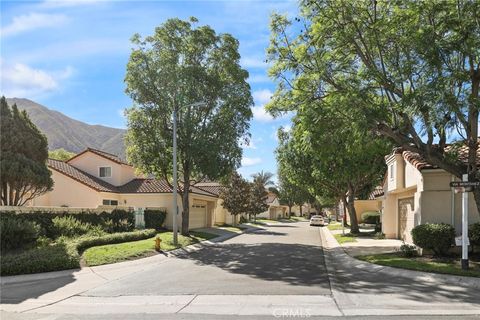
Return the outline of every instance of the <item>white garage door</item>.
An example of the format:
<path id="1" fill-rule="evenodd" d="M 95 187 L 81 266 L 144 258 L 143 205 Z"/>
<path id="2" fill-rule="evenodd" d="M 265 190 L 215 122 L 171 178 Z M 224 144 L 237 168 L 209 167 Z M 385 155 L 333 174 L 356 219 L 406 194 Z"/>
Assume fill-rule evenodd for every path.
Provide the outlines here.
<path id="1" fill-rule="evenodd" d="M 206 226 L 206 204 L 200 203 L 194 203 L 190 211 L 190 216 L 189 227 L 190 229 L 207 227 Z"/>

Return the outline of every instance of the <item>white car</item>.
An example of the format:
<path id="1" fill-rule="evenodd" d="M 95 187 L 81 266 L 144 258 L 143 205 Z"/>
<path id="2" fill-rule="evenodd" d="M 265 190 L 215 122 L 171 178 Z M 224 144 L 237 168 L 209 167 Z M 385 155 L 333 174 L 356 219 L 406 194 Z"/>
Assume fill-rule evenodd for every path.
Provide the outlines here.
<path id="1" fill-rule="evenodd" d="M 322 216 L 318 215 L 315 215 L 311 217 L 310 221 L 310 225 L 313 226 L 321 226 L 328 225 L 328 223 L 326 219 Z"/>

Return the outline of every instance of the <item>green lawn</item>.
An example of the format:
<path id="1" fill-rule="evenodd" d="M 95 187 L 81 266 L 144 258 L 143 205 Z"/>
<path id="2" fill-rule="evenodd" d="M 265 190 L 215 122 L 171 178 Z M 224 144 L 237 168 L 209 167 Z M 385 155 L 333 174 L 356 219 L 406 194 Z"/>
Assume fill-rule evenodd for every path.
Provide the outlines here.
<path id="1" fill-rule="evenodd" d="M 278 221 L 274 220 L 267 219 L 263 218 L 257 218 L 256 221 L 251 221 L 250 223 L 256 224 L 254 223 L 263 224 L 261 223 L 266 224 L 264 223 L 273 224 L 278 223 Z"/>
<path id="2" fill-rule="evenodd" d="M 83 259 L 88 266 L 93 266 L 114 263 L 122 261 L 131 260 L 156 254 L 154 249 L 156 236 L 148 239 L 142 240 L 109 245 L 98 246 L 87 249 L 83 254 Z M 166 232 L 160 232 L 158 235 L 162 241 L 161 244 L 161 249 L 164 251 L 169 251 L 177 248 L 186 246 L 216 237 L 217 235 L 202 232 L 190 231 L 191 237 L 186 237 L 179 234 L 178 237 L 178 245 L 176 248 L 173 244 L 173 233 L 170 231 Z"/>
<path id="3" fill-rule="evenodd" d="M 337 222 L 333 222 L 331 223 L 326 227 L 330 230 L 342 230 L 342 224 Z"/>
<path id="4" fill-rule="evenodd" d="M 356 237 L 357 236 L 352 236 L 351 234 L 347 233 L 345 235 L 341 234 L 335 234 L 334 236 L 335 238 L 338 242 L 340 244 L 351 242 L 357 242 Z"/>
<path id="5" fill-rule="evenodd" d="M 400 256 L 398 253 L 392 253 L 390 254 L 382 254 L 359 256 L 355 258 L 365 261 L 381 265 L 399 268 L 436 273 L 449 274 L 463 276 L 480 277 L 480 262 L 470 262 L 470 270 L 466 271 L 462 270 L 459 259 L 453 260 L 440 260 L 424 257 L 408 258 Z"/>

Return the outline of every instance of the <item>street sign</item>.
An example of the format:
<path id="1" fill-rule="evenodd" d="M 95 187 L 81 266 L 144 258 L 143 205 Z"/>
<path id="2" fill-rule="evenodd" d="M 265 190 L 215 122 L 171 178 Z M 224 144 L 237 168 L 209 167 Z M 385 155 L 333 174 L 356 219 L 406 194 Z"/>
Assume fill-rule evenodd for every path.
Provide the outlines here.
<path id="1" fill-rule="evenodd" d="M 450 187 L 475 187 L 480 186 L 480 182 L 461 181 L 453 181 L 455 182 L 450 182 Z"/>

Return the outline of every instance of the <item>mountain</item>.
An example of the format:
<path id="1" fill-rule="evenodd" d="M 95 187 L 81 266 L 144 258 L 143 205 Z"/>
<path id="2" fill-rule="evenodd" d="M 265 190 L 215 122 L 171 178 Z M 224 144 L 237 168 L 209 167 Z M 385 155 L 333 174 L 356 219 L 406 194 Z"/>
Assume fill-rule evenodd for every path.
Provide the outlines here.
<path id="1" fill-rule="evenodd" d="M 118 155 L 122 158 L 125 158 L 125 151 L 124 138 L 126 130 L 108 127 L 100 125 L 90 125 L 85 123 L 68 117 L 60 112 L 52 110 L 33 101 L 21 98 L 7 98 L 7 102 L 10 106 L 16 103 L 20 110 L 25 110 L 34 124 L 47 136 L 49 148 L 51 150 L 62 148 L 68 151 L 78 153 L 89 147 L 101 150 Z"/>

